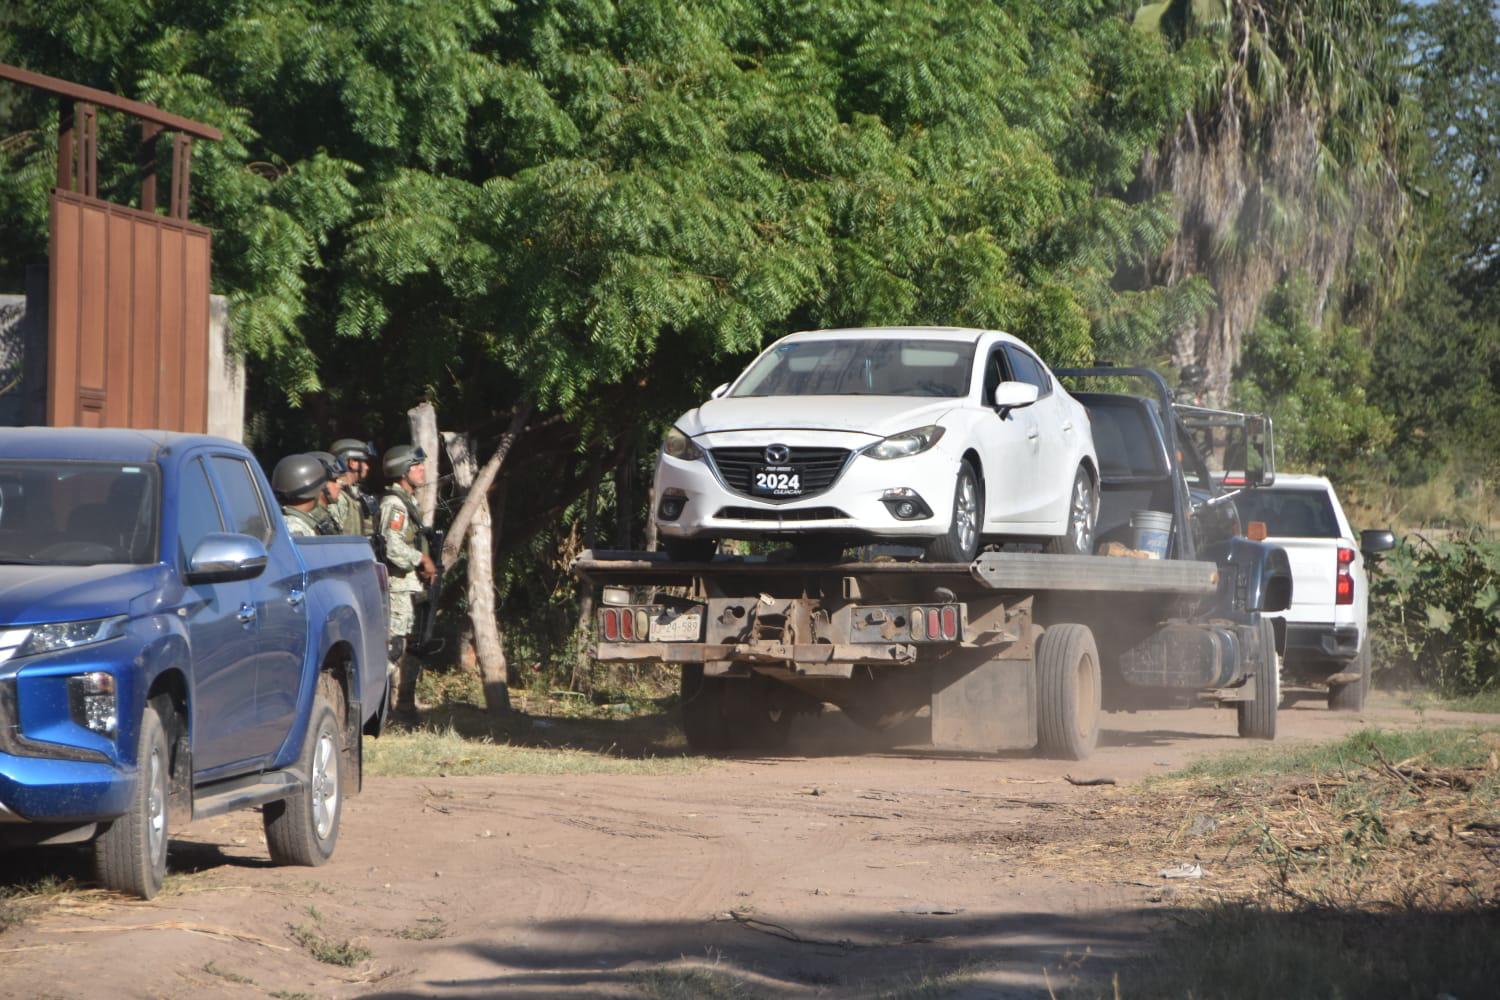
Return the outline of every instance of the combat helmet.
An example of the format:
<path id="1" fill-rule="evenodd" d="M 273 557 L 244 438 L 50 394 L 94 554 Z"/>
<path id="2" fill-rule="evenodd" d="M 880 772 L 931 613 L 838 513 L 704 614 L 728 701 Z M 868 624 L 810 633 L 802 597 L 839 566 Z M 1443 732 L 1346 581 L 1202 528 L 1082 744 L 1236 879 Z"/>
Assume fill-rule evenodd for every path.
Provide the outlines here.
<path id="1" fill-rule="evenodd" d="M 341 476 L 348 471 L 347 466 L 342 457 L 327 451 L 315 451 L 308 453 L 322 462 L 328 469 L 330 478 Z"/>
<path id="2" fill-rule="evenodd" d="M 352 438 L 342 438 L 333 442 L 329 449 L 330 452 L 337 456 L 347 464 L 349 458 L 355 458 L 367 462 L 372 462 L 376 456 L 376 452 L 371 444 Z"/>
<path id="3" fill-rule="evenodd" d="M 396 445 L 385 452 L 382 461 L 382 470 L 387 480 L 396 480 L 404 477 L 412 466 L 424 462 L 427 456 L 421 447 L 410 445 Z"/>
<path id="4" fill-rule="evenodd" d="M 323 461 L 314 455 L 303 453 L 286 456 L 278 462 L 271 476 L 271 485 L 276 496 L 284 502 L 296 503 L 317 499 L 323 486 L 330 477 L 328 468 Z"/>

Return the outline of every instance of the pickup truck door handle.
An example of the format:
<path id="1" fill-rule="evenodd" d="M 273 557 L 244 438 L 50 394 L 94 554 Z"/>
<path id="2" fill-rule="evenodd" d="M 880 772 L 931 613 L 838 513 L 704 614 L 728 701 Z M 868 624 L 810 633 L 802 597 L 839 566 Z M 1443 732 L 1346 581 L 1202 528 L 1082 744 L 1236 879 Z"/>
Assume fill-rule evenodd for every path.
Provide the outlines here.
<path id="1" fill-rule="evenodd" d="M 1039 436 L 1039 429 L 1035 426 L 1033 426 L 1027 430 L 1027 438 L 1031 441 L 1036 441 Z"/>
<path id="2" fill-rule="evenodd" d="M 248 603 L 242 603 L 236 616 L 240 623 L 247 625 L 253 624 L 257 617 L 257 611 L 255 607 Z"/>
<path id="3" fill-rule="evenodd" d="M 1073 429 L 1073 425 L 1071 421 L 1065 421 L 1062 425 L 1062 430 L 1065 432 L 1071 432 Z"/>
<path id="4" fill-rule="evenodd" d="M 290 590 L 286 598 L 287 603 L 295 609 L 299 609 L 303 605 L 305 598 L 305 591 L 295 588 Z"/>

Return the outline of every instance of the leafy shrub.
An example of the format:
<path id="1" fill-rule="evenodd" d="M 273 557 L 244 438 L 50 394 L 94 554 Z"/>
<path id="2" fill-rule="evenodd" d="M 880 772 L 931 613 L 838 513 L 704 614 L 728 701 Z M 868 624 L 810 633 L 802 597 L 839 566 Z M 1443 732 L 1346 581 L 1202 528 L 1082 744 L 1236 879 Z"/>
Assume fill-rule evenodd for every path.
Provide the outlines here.
<path id="1" fill-rule="evenodd" d="M 1370 613 L 1374 652 L 1380 666 L 1397 671 L 1402 680 L 1434 688 L 1445 695 L 1463 695 L 1500 687 L 1500 541 L 1475 533 L 1435 542 L 1419 535 L 1409 537 L 1381 561 L 1373 574 Z"/>

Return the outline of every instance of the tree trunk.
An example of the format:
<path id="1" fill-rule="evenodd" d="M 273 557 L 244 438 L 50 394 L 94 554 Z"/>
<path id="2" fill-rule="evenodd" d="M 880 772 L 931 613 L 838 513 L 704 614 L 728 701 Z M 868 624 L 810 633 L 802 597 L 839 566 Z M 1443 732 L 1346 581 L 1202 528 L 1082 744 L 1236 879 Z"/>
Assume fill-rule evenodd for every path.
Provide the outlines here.
<path id="1" fill-rule="evenodd" d="M 657 503 L 654 485 L 648 491 L 647 497 L 648 503 L 644 539 L 644 547 L 646 551 L 656 551 L 658 547 L 658 528 L 655 516 L 656 503 Z"/>
<path id="2" fill-rule="evenodd" d="M 425 461 L 426 477 L 423 485 L 417 491 L 417 500 L 424 524 L 432 526 L 436 507 L 439 476 L 438 448 L 439 436 L 436 412 L 431 402 L 424 402 L 407 411 L 412 443 L 422 449 L 427 457 Z"/>
<path id="3" fill-rule="evenodd" d="M 464 501 L 452 521 L 443 549 L 444 565 L 451 566 L 472 520 L 481 504 L 488 511 L 488 493 L 501 466 L 532 413 L 533 405 L 529 399 L 524 399 L 517 406 L 508 429 L 502 436 L 496 451 L 477 475 Z"/>
<path id="4" fill-rule="evenodd" d="M 575 691 L 587 691 L 589 687 L 589 673 L 586 667 L 589 656 L 591 629 L 594 613 L 593 586 L 585 580 L 579 580 L 577 584 L 579 599 L 579 612 L 574 633 L 574 644 L 569 689 Z M 586 549 L 593 550 L 597 545 L 597 525 L 598 483 L 602 475 L 597 457 L 590 465 L 584 520 L 583 543 Z"/>
<path id="5" fill-rule="evenodd" d="M 493 715 L 508 714 L 511 708 L 507 684 L 507 666 L 499 624 L 496 615 L 491 528 L 491 514 L 488 501 L 475 506 L 469 525 L 466 580 L 467 600 L 487 711 Z M 484 497 L 484 493 L 475 488 L 476 464 L 468 435 L 449 432 L 443 435 L 457 487 Z"/>

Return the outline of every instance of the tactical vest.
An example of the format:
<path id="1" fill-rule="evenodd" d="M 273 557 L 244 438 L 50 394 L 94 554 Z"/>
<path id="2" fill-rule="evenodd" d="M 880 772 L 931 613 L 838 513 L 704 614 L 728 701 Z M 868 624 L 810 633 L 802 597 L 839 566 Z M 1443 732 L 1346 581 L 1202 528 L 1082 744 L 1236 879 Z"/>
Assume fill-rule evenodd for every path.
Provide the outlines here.
<path id="1" fill-rule="evenodd" d="M 412 544 L 424 555 L 430 555 L 429 549 L 428 536 L 421 518 L 420 510 L 416 504 L 413 495 L 393 483 L 385 489 L 385 495 L 397 497 L 402 503 L 406 511 L 408 524 L 412 537 L 408 538 L 408 544 Z"/>
<path id="2" fill-rule="evenodd" d="M 318 503 L 308 515 L 319 535 L 333 536 L 342 534 L 342 529 L 337 520 L 333 515 L 330 509 L 323 503 Z"/>

